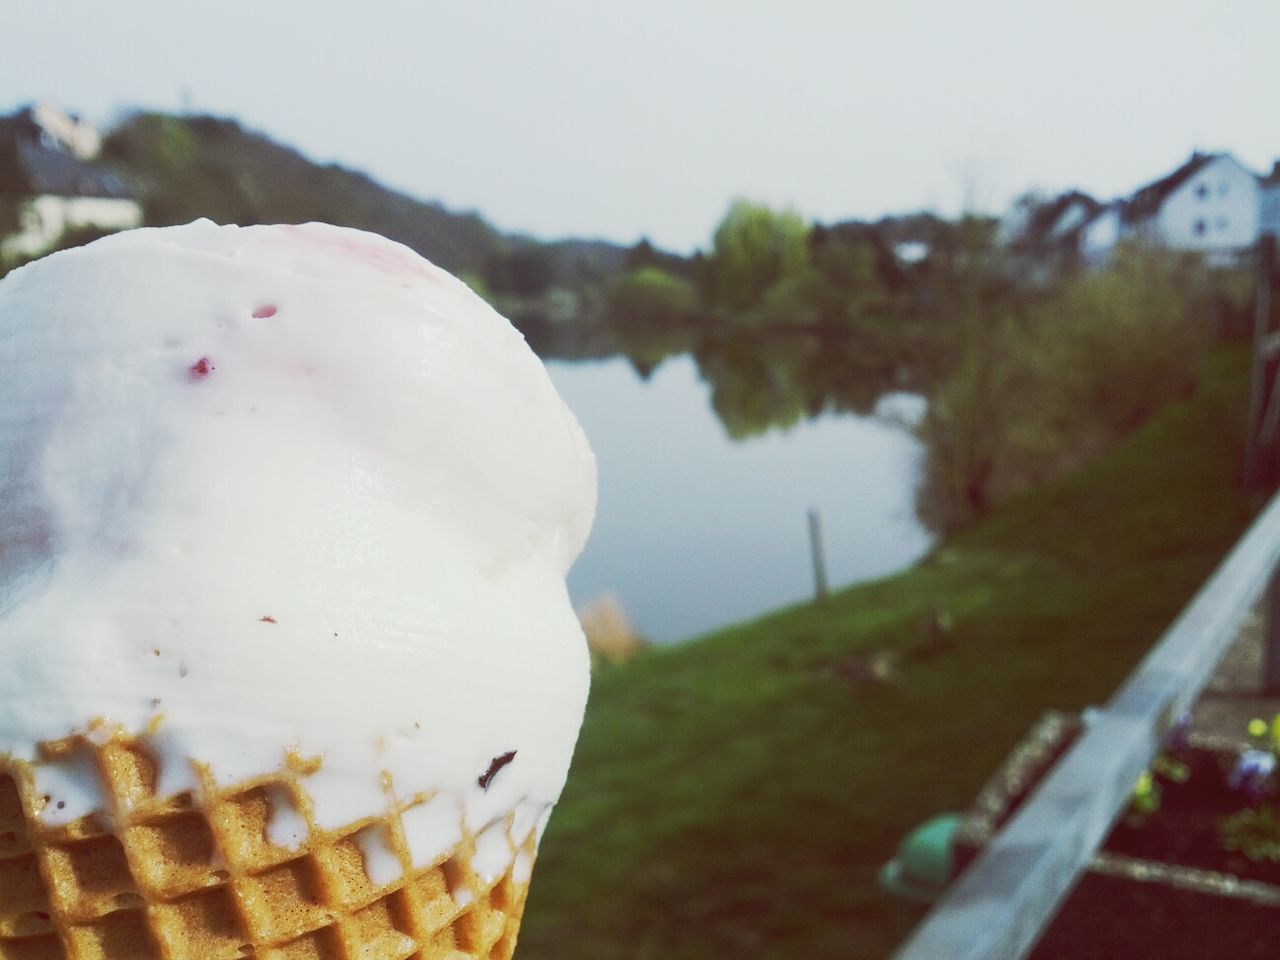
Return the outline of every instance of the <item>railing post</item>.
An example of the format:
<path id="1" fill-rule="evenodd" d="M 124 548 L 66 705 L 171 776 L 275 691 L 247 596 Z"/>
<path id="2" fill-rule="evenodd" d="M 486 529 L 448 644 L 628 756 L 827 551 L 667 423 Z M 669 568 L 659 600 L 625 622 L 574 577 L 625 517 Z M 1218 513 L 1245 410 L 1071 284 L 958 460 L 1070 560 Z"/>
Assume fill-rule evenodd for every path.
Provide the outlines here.
<path id="1" fill-rule="evenodd" d="M 1280 568 L 1272 574 L 1263 602 L 1264 634 L 1263 661 L 1263 693 L 1268 696 L 1280 696 Z"/>
<path id="2" fill-rule="evenodd" d="M 1244 472 L 1245 486 L 1251 488 L 1267 488 L 1275 482 L 1277 416 L 1274 377 L 1277 369 L 1275 348 L 1271 340 L 1271 288 L 1276 246 L 1275 234 L 1265 233 L 1258 240 L 1256 247 L 1254 342 L 1249 415 Z"/>

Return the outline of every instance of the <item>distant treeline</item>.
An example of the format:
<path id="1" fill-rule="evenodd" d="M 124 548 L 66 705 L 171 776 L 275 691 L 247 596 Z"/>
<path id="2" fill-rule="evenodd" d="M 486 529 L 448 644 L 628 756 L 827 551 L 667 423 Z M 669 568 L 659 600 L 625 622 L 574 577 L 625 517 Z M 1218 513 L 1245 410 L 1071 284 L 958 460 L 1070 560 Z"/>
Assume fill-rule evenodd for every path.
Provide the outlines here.
<path id="1" fill-rule="evenodd" d="M 1121 245 L 1106 264 L 1087 265 L 1067 251 L 1032 257 L 998 243 L 994 221 L 972 216 L 949 221 L 926 215 L 863 224 L 809 225 L 793 214 L 738 201 L 718 227 L 709 252 L 677 266 L 636 249 L 606 297 L 605 321 L 642 373 L 671 353 L 690 351 L 711 389 L 713 405 L 731 435 L 743 437 L 831 409 L 869 413 L 886 390 L 909 389 L 929 395 L 927 416 L 916 428 L 927 454 L 916 506 L 923 520 L 938 530 L 968 525 L 997 503 L 1095 458 L 1170 403 L 1195 391 L 1207 345 L 1247 328 L 1252 292 L 1248 265 L 1214 265 L 1197 256 L 1137 245 Z"/>

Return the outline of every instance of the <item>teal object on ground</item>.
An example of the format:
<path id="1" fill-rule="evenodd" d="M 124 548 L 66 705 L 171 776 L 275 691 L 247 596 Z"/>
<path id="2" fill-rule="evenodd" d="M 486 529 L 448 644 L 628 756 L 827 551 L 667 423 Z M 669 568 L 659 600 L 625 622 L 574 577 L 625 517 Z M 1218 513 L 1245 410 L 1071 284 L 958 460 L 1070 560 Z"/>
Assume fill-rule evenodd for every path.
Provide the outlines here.
<path id="1" fill-rule="evenodd" d="M 896 857 L 881 869 L 879 877 L 882 887 L 894 894 L 914 902 L 930 903 L 940 895 L 950 880 L 954 864 L 953 838 L 963 819 L 959 814 L 947 813 L 934 817 L 912 830 L 899 846 Z"/>

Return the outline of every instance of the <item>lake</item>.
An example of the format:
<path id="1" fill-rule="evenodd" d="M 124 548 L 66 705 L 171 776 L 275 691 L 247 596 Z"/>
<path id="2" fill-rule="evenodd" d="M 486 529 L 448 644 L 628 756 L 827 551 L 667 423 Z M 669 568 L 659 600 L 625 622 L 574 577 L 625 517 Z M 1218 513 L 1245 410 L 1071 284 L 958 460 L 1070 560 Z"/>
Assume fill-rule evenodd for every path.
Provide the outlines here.
<path id="1" fill-rule="evenodd" d="M 599 461 L 599 508 L 591 538 L 567 580 L 575 606 L 612 592 L 640 633 L 657 642 L 674 642 L 814 595 L 806 512 L 812 507 L 821 514 L 829 580 L 833 587 L 883 576 L 908 566 L 925 554 L 932 540 L 914 515 L 913 500 L 923 448 L 909 432 L 881 417 L 829 414 L 746 441 L 731 442 L 711 407 L 708 392 L 691 357 L 681 356 L 664 361 L 646 382 L 625 359 L 548 363 L 551 377 L 588 435 Z M 922 398 L 898 393 L 884 398 L 879 410 L 910 419 L 923 410 Z"/>

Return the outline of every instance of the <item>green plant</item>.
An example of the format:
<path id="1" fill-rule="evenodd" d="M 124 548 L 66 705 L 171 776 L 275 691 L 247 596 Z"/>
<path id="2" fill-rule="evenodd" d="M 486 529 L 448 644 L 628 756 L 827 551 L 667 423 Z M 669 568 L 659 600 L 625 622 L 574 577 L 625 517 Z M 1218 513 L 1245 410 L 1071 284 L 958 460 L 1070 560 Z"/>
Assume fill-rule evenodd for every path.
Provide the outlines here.
<path id="1" fill-rule="evenodd" d="M 1170 757 L 1161 755 L 1153 760 L 1151 766 L 1140 775 L 1136 783 L 1126 819 L 1132 826 L 1139 826 L 1151 815 L 1159 810 L 1162 802 L 1164 782 L 1183 783 L 1189 778 L 1190 771 L 1187 765 Z"/>
<path id="2" fill-rule="evenodd" d="M 775 211 L 766 206 L 739 199 L 734 201 L 714 234 L 711 254 L 707 260 L 703 279 L 706 301 L 731 313 L 744 313 L 759 305 L 768 289 L 776 283 L 804 271 L 808 265 L 808 226 L 800 216 L 791 210 Z"/>
<path id="3" fill-rule="evenodd" d="M 1252 862 L 1280 862 L 1280 821 L 1270 804 L 1259 808 L 1244 810 L 1219 822 L 1219 828 L 1224 847 L 1228 850 L 1240 852 Z"/>
<path id="4" fill-rule="evenodd" d="M 1131 801 L 1129 819 L 1144 818 L 1159 810 L 1162 797 L 1162 789 L 1149 769 L 1140 775 L 1135 785 Z"/>
<path id="5" fill-rule="evenodd" d="M 1280 756 L 1280 714 L 1276 714 L 1270 723 L 1259 718 L 1252 719 L 1246 728 L 1250 737 L 1267 740 L 1266 749 L 1246 748 L 1241 750 L 1228 777 L 1228 784 L 1231 789 L 1243 792 L 1256 802 L 1274 791 L 1273 784 L 1277 761 Z"/>
<path id="6" fill-rule="evenodd" d="M 1269 749 L 1280 757 L 1280 713 L 1276 713 L 1270 723 L 1260 718 L 1253 718 L 1248 725 L 1247 731 L 1250 736 L 1256 738 L 1267 738 Z"/>

